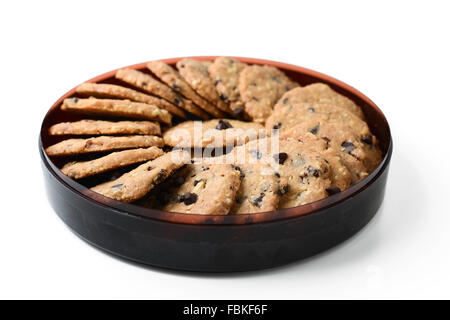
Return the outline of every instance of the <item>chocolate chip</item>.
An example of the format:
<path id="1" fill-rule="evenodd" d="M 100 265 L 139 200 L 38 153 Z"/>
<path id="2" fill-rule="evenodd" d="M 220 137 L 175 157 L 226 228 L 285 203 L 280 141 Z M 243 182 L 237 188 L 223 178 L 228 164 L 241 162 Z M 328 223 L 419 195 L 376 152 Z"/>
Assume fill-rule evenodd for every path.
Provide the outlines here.
<path id="1" fill-rule="evenodd" d="M 262 154 L 259 152 L 255 150 L 251 151 L 250 150 L 250 155 L 255 158 L 260 159 L 262 158 Z"/>
<path id="2" fill-rule="evenodd" d="M 225 130 L 231 128 L 232 128 L 232 126 L 228 121 L 224 120 L 219 120 L 218 124 L 215 129 L 220 130 Z"/>
<path id="3" fill-rule="evenodd" d="M 180 64 L 180 67 L 183 68 L 186 66 L 184 64 Z"/>
<path id="4" fill-rule="evenodd" d="M 330 139 L 329 139 L 326 137 L 322 137 L 322 138 L 326 143 L 326 149 L 330 148 L 329 147 L 329 145 Z"/>
<path id="5" fill-rule="evenodd" d="M 260 100 L 258 98 L 254 97 L 252 97 L 252 101 L 253 100 L 258 102 Z"/>
<path id="6" fill-rule="evenodd" d="M 288 91 L 291 89 L 289 86 L 285 86 L 285 90 Z"/>
<path id="7" fill-rule="evenodd" d="M 335 186 L 330 187 L 326 188 L 327 193 L 330 195 L 330 196 L 341 192 L 340 188 Z"/>
<path id="8" fill-rule="evenodd" d="M 239 166 L 236 166 L 232 164 L 232 166 L 231 164 L 232 168 L 240 172 L 240 178 L 244 178 L 245 176 L 245 174 Z"/>
<path id="9" fill-rule="evenodd" d="M 247 196 L 244 196 L 236 198 L 236 203 L 240 204 L 244 202 L 245 199 L 247 199 Z"/>
<path id="10" fill-rule="evenodd" d="M 180 176 L 178 177 L 174 180 L 174 184 L 177 186 L 181 186 L 183 183 L 184 185 L 185 179 L 183 176 Z"/>
<path id="11" fill-rule="evenodd" d="M 153 168 L 149 166 L 147 169 L 147 171 L 149 171 L 153 170 Z"/>
<path id="12" fill-rule="evenodd" d="M 222 80 L 217 78 L 214 82 L 215 86 L 216 85 L 221 82 L 221 81 Z"/>
<path id="13" fill-rule="evenodd" d="M 168 172 L 164 169 L 161 169 L 161 170 L 155 178 L 154 181 L 155 183 L 159 183 L 160 181 L 166 177 L 167 173 Z"/>
<path id="14" fill-rule="evenodd" d="M 273 155 L 274 160 L 278 162 L 279 164 L 283 164 L 288 157 L 287 153 L 282 152 L 282 153 L 277 154 Z"/>
<path id="15" fill-rule="evenodd" d="M 121 188 L 123 185 L 123 183 L 120 183 L 111 187 L 112 189 L 116 189 L 116 190 Z"/>
<path id="16" fill-rule="evenodd" d="M 362 136 L 361 141 L 366 144 L 371 145 L 373 144 L 372 136 L 370 135 L 364 137 L 363 138 Z"/>
<path id="17" fill-rule="evenodd" d="M 314 113 L 315 111 L 316 110 L 312 107 L 309 107 L 308 110 L 309 112 Z"/>
<path id="18" fill-rule="evenodd" d="M 319 129 L 319 125 L 316 125 L 316 126 L 309 130 L 309 132 L 315 135 L 316 135 Z"/>
<path id="19" fill-rule="evenodd" d="M 194 203 L 198 200 L 198 198 L 197 194 L 193 193 L 185 193 L 182 197 L 182 203 L 183 201 L 185 205 L 190 205 Z"/>
<path id="20" fill-rule="evenodd" d="M 282 123 L 278 123 L 274 125 L 273 128 L 275 130 L 277 130 L 281 127 Z"/>
<path id="21" fill-rule="evenodd" d="M 173 89 L 177 90 L 181 89 L 181 87 L 175 83 L 173 83 Z"/>
<path id="22" fill-rule="evenodd" d="M 210 169 L 209 167 L 203 167 L 202 165 L 202 171 L 206 171 Z"/>
<path id="23" fill-rule="evenodd" d="M 272 77 L 272 81 L 273 80 L 276 82 L 280 83 L 280 79 L 276 76 Z"/>
<path id="24" fill-rule="evenodd" d="M 320 171 L 316 169 L 311 166 L 308 166 L 307 169 L 308 175 L 311 175 L 315 177 L 319 177 Z"/>
<path id="25" fill-rule="evenodd" d="M 261 193 L 258 197 L 253 200 L 252 199 L 252 204 L 258 207 L 260 207 L 262 201 L 265 195 L 264 193 Z"/>
<path id="26" fill-rule="evenodd" d="M 166 193 L 161 193 L 163 194 L 159 194 L 159 196 L 157 198 L 158 202 L 163 205 L 169 203 L 171 200 L 171 195 Z"/>
<path id="27" fill-rule="evenodd" d="M 244 112 L 244 108 L 240 107 L 237 108 L 233 110 L 233 115 L 237 117 L 242 116 Z"/>
<path id="28" fill-rule="evenodd" d="M 78 102 L 79 99 L 76 97 L 72 97 L 71 99 L 74 103 Z"/>
<path id="29" fill-rule="evenodd" d="M 277 172 L 275 172 L 275 176 L 279 178 L 280 178 L 280 174 Z"/>
<path id="30" fill-rule="evenodd" d="M 195 186 L 201 181 L 203 180 L 201 179 L 199 180 L 195 180 L 194 182 L 194 186 Z"/>
<path id="31" fill-rule="evenodd" d="M 341 145 L 343 149 L 344 152 L 351 153 L 355 148 L 354 144 L 352 142 L 344 141 Z"/>
<path id="32" fill-rule="evenodd" d="M 180 105 L 182 101 L 181 99 L 177 98 L 175 98 L 174 101 L 176 105 Z"/>
<path id="33" fill-rule="evenodd" d="M 289 186 L 287 185 L 285 186 L 281 189 L 279 189 L 277 190 L 277 194 L 281 196 L 281 195 L 286 194 L 289 190 Z"/>
<path id="34" fill-rule="evenodd" d="M 288 98 L 284 98 L 282 101 L 283 104 L 286 104 L 287 103 L 289 99 Z"/>
<path id="35" fill-rule="evenodd" d="M 147 82 L 142 82 L 141 85 L 145 87 L 147 86 Z"/>
<path id="36" fill-rule="evenodd" d="M 220 96 L 220 99 L 224 101 L 228 100 L 228 96 L 222 93 Z"/>

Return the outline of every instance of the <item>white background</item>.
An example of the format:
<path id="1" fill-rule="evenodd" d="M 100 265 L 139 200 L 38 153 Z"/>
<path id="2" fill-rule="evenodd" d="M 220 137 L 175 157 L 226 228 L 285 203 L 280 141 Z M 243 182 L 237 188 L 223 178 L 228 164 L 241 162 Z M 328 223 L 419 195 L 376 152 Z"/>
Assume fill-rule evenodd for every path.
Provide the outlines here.
<path id="1" fill-rule="evenodd" d="M 394 298 L 450 298 L 450 215 L 449 158 L 450 26 L 448 1 L 345 1 L 242 1 L 129 1 L 0 1 L 0 20 L 1 155 L 0 278 L 0 298 L 185 298 L 237 299 Z M 40 123 L 51 104 L 67 91 L 87 79 L 115 68 L 154 59 L 190 55 L 232 55 L 265 58 L 303 66 L 329 74 L 359 89 L 381 107 L 390 122 L 395 142 L 385 201 L 376 218 L 358 235 L 334 249 L 311 259 L 267 271 L 227 275 L 209 275 L 178 273 L 133 265 L 104 254 L 80 240 L 63 224 L 50 207 L 46 198 L 37 146 Z"/>

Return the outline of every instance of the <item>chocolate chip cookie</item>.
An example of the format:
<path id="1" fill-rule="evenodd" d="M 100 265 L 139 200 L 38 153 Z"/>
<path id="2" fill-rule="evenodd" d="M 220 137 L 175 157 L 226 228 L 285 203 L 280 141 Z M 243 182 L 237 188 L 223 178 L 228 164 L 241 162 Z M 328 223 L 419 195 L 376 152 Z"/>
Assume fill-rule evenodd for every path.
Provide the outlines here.
<path id="1" fill-rule="evenodd" d="M 329 176 L 330 172 L 330 167 L 325 158 L 319 153 L 310 149 L 300 142 L 294 139 L 275 140 L 266 138 L 251 141 L 244 145 L 237 148 L 225 156 L 229 159 L 233 155 L 237 163 L 264 164 L 269 164 L 280 179 L 280 186 L 278 193 L 280 196 L 279 208 L 287 208 L 305 204 L 324 198 L 328 196 L 327 189 L 332 186 Z M 242 150 L 245 150 L 245 157 L 242 156 Z"/>
<path id="2" fill-rule="evenodd" d="M 339 94 L 333 90 L 327 85 L 323 83 L 315 83 L 307 86 L 295 88 L 285 93 L 277 103 L 274 108 L 274 110 L 278 110 L 287 104 L 304 103 L 309 103 L 313 104 L 318 103 L 331 104 L 351 112 L 364 121 L 364 115 L 359 107 L 351 100 L 344 96 Z"/>
<path id="3" fill-rule="evenodd" d="M 161 137 L 148 135 L 136 135 L 134 136 L 119 136 L 115 137 L 109 136 L 101 136 L 93 138 L 83 139 L 67 139 L 46 148 L 47 155 L 52 156 L 65 156 L 97 152 L 101 152 L 125 149 L 149 147 L 153 146 L 164 147 L 164 142 Z"/>
<path id="4" fill-rule="evenodd" d="M 135 102 L 128 100 L 99 99 L 93 98 L 83 99 L 73 98 L 65 99 L 61 107 L 62 110 L 74 112 L 87 115 L 100 115 L 122 117 L 126 117 L 136 119 L 153 120 L 170 125 L 172 118 L 171 114 L 166 110 L 158 108 L 157 106 L 143 103 Z"/>
<path id="5" fill-rule="evenodd" d="M 241 182 L 240 172 L 229 164 L 217 165 L 188 164 L 176 177 L 174 185 L 168 192 L 167 202 L 161 209 L 168 211 L 194 214 L 215 215 L 224 215 L 228 214 L 235 201 L 236 194 Z"/>
<path id="6" fill-rule="evenodd" d="M 285 74 L 275 67 L 252 65 L 244 68 L 241 72 L 239 78 L 239 86 L 238 86 L 241 98 L 245 105 L 245 110 L 252 120 L 259 123 L 264 123 L 266 119 L 272 114 L 273 106 L 284 93 L 298 86 L 298 84 L 290 80 Z"/>
<path id="7" fill-rule="evenodd" d="M 274 171 L 270 165 L 266 164 L 242 164 L 234 167 L 239 171 L 242 180 L 239 189 L 237 193 L 235 202 L 229 214 L 245 214 L 272 211 L 277 209 L 278 207 L 280 196 L 280 181 L 279 174 Z"/>
<path id="8" fill-rule="evenodd" d="M 90 189 L 107 197 L 121 201 L 128 202 L 135 201 L 143 197 L 158 184 L 162 182 L 190 160 L 190 155 L 186 152 L 179 150 L 174 150 L 159 157 L 154 160 L 149 161 L 143 164 L 131 171 L 122 175 L 122 176 L 115 180 L 103 183 Z"/>
<path id="9" fill-rule="evenodd" d="M 347 110 L 333 104 L 317 103 L 303 103 L 289 103 L 284 107 L 277 110 L 266 120 L 266 129 L 269 133 L 272 130 L 278 130 L 282 133 L 287 130 L 298 124 L 308 120 L 313 119 L 324 121 L 331 123 L 336 123 L 346 125 L 352 128 L 355 133 L 361 136 L 372 135 L 366 122 L 358 117 L 353 113 Z"/>
<path id="10" fill-rule="evenodd" d="M 121 69 L 116 72 L 115 77 L 122 81 L 156 96 L 163 98 L 176 106 L 185 110 L 202 119 L 208 119 L 211 117 L 201 109 L 196 106 L 190 101 L 186 99 L 166 85 L 157 80 L 150 75 L 144 73 L 133 69 Z"/>
<path id="11" fill-rule="evenodd" d="M 74 179 L 78 179 L 102 173 L 111 170 L 129 165 L 154 159 L 160 156 L 164 153 L 159 147 L 151 147 L 144 149 L 140 148 L 116 152 L 111 153 L 103 157 L 88 161 L 67 163 L 61 170 L 66 175 Z"/>
<path id="12" fill-rule="evenodd" d="M 185 121 L 165 131 L 163 135 L 165 143 L 170 146 L 175 147 L 193 148 L 218 147 L 240 145 L 246 142 L 260 137 L 264 137 L 265 131 L 262 125 L 255 123 L 229 119 L 214 119 L 206 121 Z"/>
<path id="13" fill-rule="evenodd" d="M 217 106 L 220 110 L 229 114 L 231 113 L 231 111 L 223 96 L 220 96 L 217 91 L 213 81 L 210 77 L 208 71 L 208 66 L 200 61 L 192 59 L 184 59 L 177 62 L 176 66 L 178 70 L 181 75 L 192 88 L 202 97 Z"/>
<path id="14" fill-rule="evenodd" d="M 303 144 L 305 150 L 311 150 L 320 154 L 330 166 L 329 178 L 331 182 L 331 186 L 335 187 L 342 191 L 346 189 L 351 185 L 352 179 L 351 173 L 345 164 L 339 151 L 329 147 L 327 141 L 321 139 L 309 132 L 306 132 L 302 134 L 284 135 L 280 137 L 281 139 L 292 138 Z"/>
<path id="15" fill-rule="evenodd" d="M 51 126 L 49 129 L 49 135 L 96 135 L 131 134 L 156 135 L 161 135 L 160 123 L 148 121 L 121 121 L 113 122 L 115 121 L 92 120 L 79 120 L 81 121 L 59 123 Z"/>
<path id="16" fill-rule="evenodd" d="M 142 93 L 132 89 L 121 86 L 110 84 L 84 83 L 76 88 L 76 92 L 80 95 L 85 96 L 90 96 L 103 98 L 126 99 L 137 102 L 140 102 L 153 105 L 166 110 L 172 114 L 182 118 L 186 120 L 186 113 L 181 109 L 177 107 L 171 103 L 163 99 L 157 97 Z"/>
<path id="17" fill-rule="evenodd" d="M 208 71 L 215 84 L 217 92 L 219 93 L 221 99 L 229 104 L 234 116 L 239 117 L 245 117 L 244 110 L 244 104 L 241 99 L 238 86 L 239 84 L 239 77 L 241 72 L 247 65 L 234 59 L 227 57 L 217 57 L 209 67 Z"/>
<path id="18" fill-rule="evenodd" d="M 193 90 L 190 86 L 177 71 L 167 64 L 161 61 L 151 61 L 147 66 L 154 74 L 170 87 L 174 90 L 180 93 L 188 99 L 189 99 L 205 111 L 216 117 L 225 117 L 225 114 L 210 102 L 204 99 Z"/>
<path id="19" fill-rule="evenodd" d="M 371 134 L 367 135 L 357 135 L 352 127 L 338 123 L 330 123 L 326 121 L 311 119 L 295 126 L 282 135 L 284 137 L 290 137 L 294 138 L 307 132 L 310 132 L 324 140 L 329 147 L 340 152 L 343 159 L 355 174 L 363 177 L 367 176 L 367 172 L 371 172 L 378 166 L 381 161 L 382 155 L 378 146 L 378 142 L 375 136 Z M 361 179 L 353 179 L 358 181 Z M 364 164 L 362 167 L 360 163 Z M 360 169 L 365 168 L 365 170 Z"/>

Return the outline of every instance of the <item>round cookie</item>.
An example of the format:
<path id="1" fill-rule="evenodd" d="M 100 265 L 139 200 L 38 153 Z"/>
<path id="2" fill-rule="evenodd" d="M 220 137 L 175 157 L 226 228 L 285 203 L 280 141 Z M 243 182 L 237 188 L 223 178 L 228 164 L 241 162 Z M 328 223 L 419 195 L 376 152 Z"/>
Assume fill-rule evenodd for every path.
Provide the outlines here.
<path id="1" fill-rule="evenodd" d="M 134 135 L 130 136 L 101 136 L 85 139 L 79 139 L 77 138 L 64 140 L 48 147 L 45 150 L 48 156 L 67 156 L 98 152 L 102 152 L 125 149 L 139 148 L 155 146 L 160 147 L 164 147 L 164 142 L 161 137 L 149 135 Z"/>
<path id="2" fill-rule="evenodd" d="M 229 104 L 231 109 L 236 117 L 243 115 L 244 109 L 244 104 L 240 97 L 239 87 L 238 89 L 239 81 L 239 77 L 241 72 L 247 65 L 234 59 L 227 57 L 217 57 L 209 67 L 208 71 L 216 86 L 216 89 L 222 99 Z"/>
<path id="3" fill-rule="evenodd" d="M 152 61 L 147 64 L 147 68 L 153 73 L 160 79 L 175 91 L 180 93 L 205 111 L 216 117 L 223 117 L 226 115 L 214 105 L 210 102 L 206 100 L 196 93 L 177 71 L 167 64 L 161 61 Z"/>
<path id="4" fill-rule="evenodd" d="M 98 174 L 132 164 L 151 160 L 161 156 L 164 152 L 159 148 L 154 146 L 146 149 L 141 148 L 122 151 L 114 152 L 102 157 L 90 161 L 74 162 L 67 163 L 61 170 L 66 175 L 74 179 L 79 179 Z"/>
<path id="5" fill-rule="evenodd" d="M 219 96 L 213 81 L 210 77 L 208 71 L 208 66 L 200 61 L 191 59 L 183 59 L 176 63 L 177 68 L 181 75 L 186 81 L 200 96 L 216 105 L 220 110 L 227 113 L 231 113 L 231 111 L 223 96 Z"/>
<path id="6" fill-rule="evenodd" d="M 146 162 L 135 169 L 122 175 L 118 179 L 100 184 L 90 189 L 112 199 L 127 202 L 133 202 L 143 197 L 158 184 L 162 182 L 171 175 L 173 172 L 181 167 L 190 160 L 190 155 L 186 152 L 179 150 L 174 150 L 163 155 L 153 160 Z"/>
<path id="7" fill-rule="evenodd" d="M 218 147 L 240 145 L 246 142 L 265 135 L 265 131 L 262 125 L 255 123 L 229 119 L 215 119 L 206 121 L 186 121 L 169 129 L 163 133 L 163 137 L 166 144 L 173 147 L 193 148 Z"/>
<path id="8" fill-rule="evenodd" d="M 331 123 L 318 119 L 310 119 L 295 126 L 282 135 L 284 137 L 293 137 L 309 132 L 326 141 L 331 148 L 340 152 L 351 156 L 359 161 L 362 161 L 368 172 L 372 172 L 380 163 L 382 158 L 381 152 L 378 146 L 378 142 L 375 136 L 371 134 L 365 135 L 356 135 L 353 127 L 338 123 Z"/>
<path id="9" fill-rule="evenodd" d="M 340 152 L 336 151 L 335 149 L 329 148 L 326 141 L 317 137 L 309 132 L 305 132 L 307 133 L 293 135 L 292 137 L 288 135 L 283 135 L 280 139 L 286 139 L 293 138 L 303 144 L 306 150 L 311 150 L 319 153 L 326 161 L 330 167 L 330 171 L 329 178 L 333 187 L 338 187 L 340 192 L 348 188 L 351 184 L 352 180 L 351 173 L 344 163 L 341 158 Z"/>
<path id="10" fill-rule="evenodd" d="M 285 93 L 277 103 L 274 108 L 276 111 L 288 104 L 301 103 L 319 103 L 332 104 L 347 110 L 353 113 L 360 118 L 364 120 L 364 115 L 362 111 L 353 101 L 346 97 L 337 93 L 324 83 L 314 83 L 307 86 L 296 88 Z"/>
<path id="11" fill-rule="evenodd" d="M 210 117 L 208 114 L 198 107 L 194 105 L 191 101 L 186 99 L 176 92 L 173 89 L 159 81 L 150 75 L 144 73 L 133 69 L 120 69 L 115 73 L 115 78 L 153 95 L 164 99 L 178 107 L 183 109 L 202 119 L 209 119 Z"/>
<path id="12" fill-rule="evenodd" d="M 372 135 L 366 122 L 362 120 L 351 112 L 337 106 L 331 104 L 319 103 L 312 104 L 310 103 L 295 103 L 293 104 L 288 104 L 284 107 L 274 111 L 272 115 L 266 120 L 266 129 L 269 133 L 271 130 L 278 129 L 282 133 L 296 125 L 310 119 L 314 119 L 319 120 L 346 125 L 352 128 L 353 132 L 362 137 Z"/>
<path id="13" fill-rule="evenodd" d="M 211 215 L 227 215 L 235 200 L 236 194 L 239 188 L 241 180 L 239 171 L 229 164 L 217 165 L 211 165 L 189 164 L 178 173 L 175 178 L 175 186 L 168 190 L 166 198 L 167 202 L 161 209 L 172 212 Z"/>
<path id="14" fill-rule="evenodd" d="M 92 98 L 82 99 L 74 97 L 72 98 L 68 98 L 64 100 L 60 110 L 67 111 L 88 115 L 98 115 L 129 118 L 145 120 L 154 120 L 171 126 L 172 116 L 167 110 L 159 108 L 155 105 L 137 102 L 133 102 L 129 100 L 101 99 Z"/>
<path id="15" fill-rule="evenodd" d="M 332 150 L 339 155 L 343 163 L 350 172 L 351 176 L 351 185 L 366 177 L 370 172 L 362 160 L 349 153 L 347 149 L 340 146 L 346 141 L 354 141 L 359 148 L 361 146 L 355 142 L 355 135 L 351 130 L 339 132 L 338 130 L 344 130 L 349 128 L 344 126 L 340 128 L 341 124 L 330 124 L 325 121 L 315 120 L 317 119 L 311 119 L 295 126 L 281 134 L 281 138 L 303 139 L 306 134 L 311 135 L 313 134 L 321 140 L 326 150 Z M 344 141 L 340 142 L 333 137 L 336 135 L 341 135 L 345 137 Z M 321 126 L 322 130 L 318 130 Z M 321 122 L 323 125 L 319 126 Z M 328 128 L 331 131 L 327 131 Z"/>
<path id="16" fill-rule="evenodd" d="M 240 171 L 242 181 L 236 197 L 236 201 L 230 211 L 230 214 L 245 214 L 271 211 L 277 209 L 279 203 L 280 193 L 279 177 L 269 165 L 259 164 L 244 164 L 235 167 Z"/>
<path id="17" fill-rule="evenodd" d="M 159 122 L 143 121 L 115 121 L 93 120 L 88 119 L 72 122 L 64 122 L 53 125 L 49 128 L 49 135 L 107 135 L 118 134 L 116 135 L 131 134 L 156 135 L 161 135 L 161 130 Z"/>
<path id="18" fill-rule="evenodd" d="M 330 167 L 326 160 L 319 153 L 308 148 L 302 143 L 293 139 L 278 140 L 278 145 L 270 139 L 258 139 L 260 140 L 251 141 L 243 146 L 235 148 L 235 149 L 245 149 L 246 156 L 245 161 L 249 163 L 259 163 L 270 164 L 280 179 L 280 197 L 279 208 L 287 208 L 294 207 L 325 198 L 329 195 L 327 190 L 331 190 L 331 182 L 329 178 Z"/>
<path id="19" fill-rule="evenodd" d="M 77 93 L 83 96 L 91 96 L 103 98 L 122 99 L 127 99 L 133 101 L 145 103 L 154 105 L 162 109 L 164 109 L 175 115 L 184 119 L 186 119 L 186 113 L 181 109 L 177 107 L 171 103 L 163 99 L 153 96 L 142 93 L 132 89 L 121 86 L 111 84 L 97 83 L 83 83 L 75 89 Z"/>
<path id="20" fill-rule="evenodd" d="M 271 115 L 274 105 L 283 94 L 298 85 L 289 79 L 285 74 L 275 67 L 267 66 L 252 65 L 244 68 L 240 74 L 239 79 L 239 86 L 238 86 L 241 98 L 245 105 L 245 111 L 254 122 L 264 123 L 266 119 Z"/>

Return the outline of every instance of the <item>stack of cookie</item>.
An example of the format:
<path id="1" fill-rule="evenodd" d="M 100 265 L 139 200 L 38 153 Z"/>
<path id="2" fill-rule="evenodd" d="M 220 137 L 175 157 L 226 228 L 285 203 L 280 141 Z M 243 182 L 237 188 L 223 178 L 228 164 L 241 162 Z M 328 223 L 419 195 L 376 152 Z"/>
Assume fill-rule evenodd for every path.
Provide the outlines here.
<path id="1" fill-rule="evenodd" d="M 122 69 L 115 72 L 116 83 L 86 83 L 79 86 L 74 97 L 65 99 L 60 109 L 85 116 L 83 120 L 53 124 L 48 133 L 68 138 L 46 148 L 47 154 L 52 157 L 72 157 L 90 153 L 90 159 L 83 161 L 68 161 L 61 168 L 63 173 L 74 179 L 81 179 L 122 168 L 131 168 L 120 176 L 93 186 L 92 190 L 113 199 L 174 212 L 219 215 L 257 213 L 298 206 L 318 200 L 340 192 L 364 178 L 381 163 L 381 154 L 376 137 L 371 133 L 360 108 L 351 100 L 339 94 L 323 83 L 315 83 L 303 87 L 290 79 L 280 70 L 272 66 L 249 65 L 229 57 L 219 57 L 210 62 L 187 59 L 178 61 L 175 68 L 161 61 L 148 62 L 147 70 Z"/>

